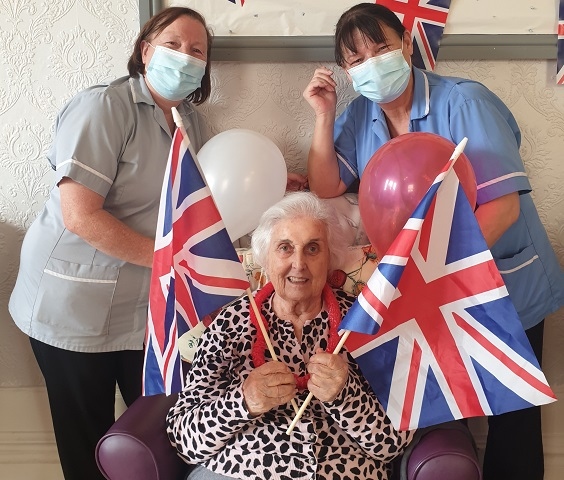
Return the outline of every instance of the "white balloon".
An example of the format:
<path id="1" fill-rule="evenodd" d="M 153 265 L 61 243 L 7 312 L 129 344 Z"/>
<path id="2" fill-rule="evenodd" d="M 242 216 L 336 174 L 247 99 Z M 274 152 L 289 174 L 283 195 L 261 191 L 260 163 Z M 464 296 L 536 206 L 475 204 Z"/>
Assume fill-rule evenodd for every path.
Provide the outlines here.
<path id="1" fill-rule="evenodd" d="M 197 158 L 223 220 L 231 240 L 234 241 L 255 229 L 262 214 L 284 196 L 287 179 L 286 165 L 282 154 L 274 142 L 258 132 L 245 129 L 231 129 L 218 134 L 205 143 L 198 153 Z"/>

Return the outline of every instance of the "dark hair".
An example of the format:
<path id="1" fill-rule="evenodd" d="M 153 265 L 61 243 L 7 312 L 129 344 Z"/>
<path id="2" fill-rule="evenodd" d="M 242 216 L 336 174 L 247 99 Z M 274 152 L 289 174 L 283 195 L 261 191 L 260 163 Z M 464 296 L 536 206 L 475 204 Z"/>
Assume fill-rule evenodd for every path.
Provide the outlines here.
<path id="1" fill-rule="evenodd" d="M 369 3 L 359 3 L 343 13 L 337 22 L 335 34 L 335 57 L 336 63 L 343 68 L 345 63 L 344 56 L 344 51 L 348 50 L 357 54 L 354 41 L 354 34 L 358 30 L 365 40 L 368 39 L 376 44 L 388 42 L 381 25 L 385 25 L 394 30 L 402 38 L 406 29 L 394 12 L 386 7 L 379 4 Z"/>
<path id="2" fill-rule="evenodd" d="M 127 66 L 129 73 L 131 77 L 136 77 L 145 73 L 145 66 L 142 59 L 142 42 L 147 40 L 152 37 L 158 35 L 167 27 L 180 17 L 184 15 L 191 17 L 201 23 L 205 28 L 207 35 L 207 55 L 205 73 L 201 82 L 201 86 L 188 96 L 187 100 L 199 105 L 209 98 L 211 91 L 210 62 L 212 42 L 212 35 L 203 16 L 197 12 L 187 7 L 170 7 L 163 10 L 149 19 L 142 28 L 135 42 L 133 51 L 129 59 Z"/>

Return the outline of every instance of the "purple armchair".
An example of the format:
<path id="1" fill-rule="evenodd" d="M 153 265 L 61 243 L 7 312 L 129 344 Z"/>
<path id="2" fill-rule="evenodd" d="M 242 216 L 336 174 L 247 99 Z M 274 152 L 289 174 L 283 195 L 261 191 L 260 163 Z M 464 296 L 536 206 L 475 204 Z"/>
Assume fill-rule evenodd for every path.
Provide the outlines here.
<path id="1" fill-rule="evenodd" d="M 96 451 L 96 460 L 101 471 L 108 480 L 182 480 L 191 467 L 186 464 L 176 455 L 176 451 L 170 444 L 166 433 L 165 418 L 169 408 L 176 402 L 176 396 L 157 395 L 148 397 L 140 397 L 116 422 L 98 443 Z M 402 465 L 403 473 L 408 480 L 482 480 L 481 471 L 472 440 L 466 432 L 458 429 L 440 428 L 427 433 L 408 451 L 406 461 Z"/>

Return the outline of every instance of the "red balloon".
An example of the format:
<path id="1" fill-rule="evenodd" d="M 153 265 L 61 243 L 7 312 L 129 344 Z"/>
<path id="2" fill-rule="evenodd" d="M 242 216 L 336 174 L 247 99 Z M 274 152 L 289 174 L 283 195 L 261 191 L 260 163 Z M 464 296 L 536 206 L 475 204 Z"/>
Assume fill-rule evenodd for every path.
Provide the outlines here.
<path id="1" fill-rule="evenodd" d="M 421 200 L 436 177 L 453 154 L 456 145 L 443 137 L 432 133 L 414 132 L 401 135 L 384 144 L 372 157 L 363 172 L 358 195 L 360 215 L 366 232 L 379 258 L 382 258 Z M 470 162 L 465 155 L 461 154 L 454 167 L 471 205 L 474 209 L 476 202 L 476 182 L 474 172 Z"/>

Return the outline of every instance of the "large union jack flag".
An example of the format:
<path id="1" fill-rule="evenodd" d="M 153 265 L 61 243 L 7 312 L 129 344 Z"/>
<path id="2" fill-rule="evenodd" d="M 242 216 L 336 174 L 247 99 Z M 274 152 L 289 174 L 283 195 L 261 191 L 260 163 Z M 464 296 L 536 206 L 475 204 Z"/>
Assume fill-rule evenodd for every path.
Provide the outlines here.
<path id="1" fill-rule="evenodd" d="M 564 0 L 560 0 L 559 5 L 559 14 L 557 48 L 557 84 L 564 84 Z"/>
<path id="2" fill-rule="evenodd" d="M 345 345 L 355 358 L 395 427 L 401 430 L 418 428 L 461 418 L 497 414 L 552 402 L 556 399 L 539 366 L 464 192 L 453 168 L 447 168 L 439 175 L 380 263 L 364 289 L 341 323 L 340 328 L 353 331 Z"/>
<path id="3" fill-rule="evenodd" d="M 178 349 L 178 339 L 189 330 L 197 325 L 202 318 L 243 294 L 250 285 L 206 183 L 198 167 L 188 139 L 184 137 L 185 133 L 177 128 L 174 135 L 161 195 L 150 289 L 148 319 L 146 331 L 143 394 L 147 395 L 178 392 L 182 389 L 183 381 L 180 355 Z"/>
<path id="4" fill-rule="evenodd" d="M 451 0 L 376 0 L 375 3 L 383 5 L 395 12 L 402 22 L 405 28 L 411 32 L 413 41 L 414 51 L 412 57 L 413 64 L 417 67 L 428 70 L 434 70 L 439 49 L 440 42 L 447 19 L 450 6 Z"/>

